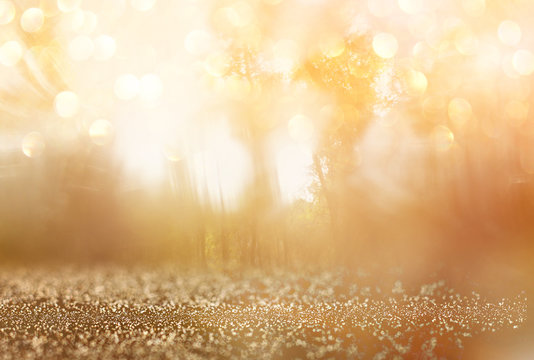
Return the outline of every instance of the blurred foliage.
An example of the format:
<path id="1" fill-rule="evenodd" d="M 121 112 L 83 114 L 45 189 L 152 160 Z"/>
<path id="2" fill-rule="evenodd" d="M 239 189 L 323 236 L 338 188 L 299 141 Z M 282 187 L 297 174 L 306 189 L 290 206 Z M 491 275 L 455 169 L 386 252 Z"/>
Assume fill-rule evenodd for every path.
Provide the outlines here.
<path id="1" fill-rule="evenodd" d="M 92 35 L 92 31 L 66 29 L 76 12 L 48 14 L 41 30 L 29 34 L 18 25 L 26 4 L 17 5 L 17 20 L 3 25 L 0 41 L 16 39 L 26 50 L 15 65 L 0 68 L 2 77 L 14 83 L 0 87 L 0 215 L 0 257 L 5 261 L 70 261 L 169 262 L 221 269 L 237 267 L 343 267 L 353 270 L 381 262 L 386 267 L 404 267 L 415 274 L 458 265 L 477 272 L 493 260 L 528 269 L 532 245 L 534 205 L 534 165 L 532 108 L 534 93 L 528 51 L 497 42 L 500 12 L 506 5 L 484 1 L 488 18 L 474 16 L 453 8 L 451 16 L 441 18 L 438 6 L 425 10 L 420 18 L 401 9 L 408 21 L 391 24 L 393 43 L 380 43 L 375 33 L 385 26 L 358 18 L 358 4 L 341 0 L 310 5 L 297 1 L 261 2 L 210 1 L 185 7 L 182 2 L 159 4 L 163 8 L 143 10 L 123 9 L 120 29 L 107 25 L 120 45 L 113 61 L 73 60 L 70 37 Z M 310 183 L 304 196 L 286 199 L 275 152 L 289 144 L 304 154 Z M 155 106 L 143 91 L 128 100 L 128 93 L 148 80 L 131 75 L 125 91 L 117 91 L 119 74 L 151 71 L 161 89 Z M 223 138 L 242 146 L 251 164 L 247 178 L 223 146 L 205 149 Z M 59 91 L 76 90 L 80 103 L 75 116 L 62 118 L 56 102 Z M 230 171 L 229 184 L 245 178 L 234 200 L 223 185 L 221 170 Z M 157 180 L 143 185 L 143 177 L 159 159 L 162 164 Z M 103 116 L 108 118 L 110 127 L 91 132 L 92 125 Z M 170 22 L 178 24 L 176 38 L 161 27 Z M 111 13 L 94 14 L 105 24 L 114 22 Z M 37 136 L 24 147 L 24 141 L 30 132 L 40 132 Z M 130 131 L 138 121 L 144 124 L 139 134 Z M 498 45 L 484 43 L 491 33 Z M 295 14 L 302 14 L 302 24 L 295 25 Z M 141 164 L 137 172 L 131 170 L 128 163 Z M 500 58 L 493 61 L 495 47 Z"/>

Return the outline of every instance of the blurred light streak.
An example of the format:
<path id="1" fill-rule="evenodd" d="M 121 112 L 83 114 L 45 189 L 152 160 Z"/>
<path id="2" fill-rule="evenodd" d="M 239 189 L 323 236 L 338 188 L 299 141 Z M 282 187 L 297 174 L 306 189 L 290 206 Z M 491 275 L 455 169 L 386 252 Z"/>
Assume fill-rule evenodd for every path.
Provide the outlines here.
<path id="1" fill-rule="evenodd" d="M 297 199 L 302 198 L 310 200 L 310 195 L 306 190 L 309 186 L 311 182 L 310 175 L 310 168 L 313 162 L 311 151 L 305 146 L 290 142 L 290 143 L 278 145 L 275 150 L 276 163 L 276 167 L 280 189 L 283 199 L 287 202 L 291 202 Z"/>

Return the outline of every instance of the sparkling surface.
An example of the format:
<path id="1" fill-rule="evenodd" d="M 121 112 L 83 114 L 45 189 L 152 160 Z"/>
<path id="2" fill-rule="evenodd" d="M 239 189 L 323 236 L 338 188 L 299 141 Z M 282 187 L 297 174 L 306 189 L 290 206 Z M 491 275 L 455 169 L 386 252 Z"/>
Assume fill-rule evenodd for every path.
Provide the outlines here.
<path id="1" fill-rule="evenodd" d="M 439 282 L 427 284 L 415 291 L 407 290 L 401 281 L 374 288 L 362 283 L 362 279 L 344 280 L 338 275 L 326 273 L 320 276 L 304 276 L 290 273 L 266 276 L 241 275 L 236 278 L 225 275 L 180 275 L 174 270 L 129 270 L 116 268 L 108 270 L 17 271 L 0 275 L 0 302 L 0 350 L 2 354 L 33 359 L 50 359 L 59 357 L 96 359 L 101 358 L 176 358 L 194 359 L 222 357 L 249 359 L 350 357 L 369 358 L 378 355 L 401 358 L 422 356 L 456 358 L 469 351 L 478 337 L 493 342 L 492 334 L 520 328 L 527 317 L 525 293 L 495 301 L 487 300 L 478 293 L 461 294 Z"/>

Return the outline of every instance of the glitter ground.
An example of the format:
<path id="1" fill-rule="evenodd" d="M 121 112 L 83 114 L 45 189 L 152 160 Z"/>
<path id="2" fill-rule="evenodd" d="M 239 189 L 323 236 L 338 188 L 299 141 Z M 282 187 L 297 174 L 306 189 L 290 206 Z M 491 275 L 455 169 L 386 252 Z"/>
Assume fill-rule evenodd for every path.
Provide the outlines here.
<path id="1" fill-rule="evenodd" d="M 477 293 L 461 294 L 439 281 L 422 286 L 418 291 L 407 290 L 399 280 L 391 287 L 383 283 L 378 287 L 366 284 L 364 279 L 352 278 L 331 273 L 305 275 L 292 273 L 235 275 L 193 274 L 164 269 L 156 270 L 107 269 L 91 270 L 62 269 L 3 271 L 0 276 L 0 359 L 110 358 L 191 359 L 216 358 L 270 359 L 294 358 L 311 359 L 328 358 L 385 359 L 406 358 L 429 359 L 471 358 L 475 346 L 489 345 L 502 338 L 512 338 L 522 332 L 526 318 L 526 293 L 491 302 Z"/>

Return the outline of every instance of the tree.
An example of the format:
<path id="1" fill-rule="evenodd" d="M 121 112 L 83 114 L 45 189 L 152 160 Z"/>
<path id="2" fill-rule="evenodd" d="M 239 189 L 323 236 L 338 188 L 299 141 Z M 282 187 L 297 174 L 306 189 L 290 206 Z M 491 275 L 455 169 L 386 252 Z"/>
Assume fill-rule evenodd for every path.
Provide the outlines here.
<path id="1" fill-rule="evenodd" d="M 297 79 L 303 79 L 330 96 L 330 102 L 322 108 L 322 127 L 318 144 L 313 155 L 313 170 L 318 183 L 318 195 L 325 199 L 329 214 L 334 246 L 337 251 L 337 257 L 347 262 L 355 254 L 346 250 L 354 249 L 358 242 L 364 242 L 370 240 L 358 238 L 361 222 L 358 216 L 362 214 L 356 187 L 352 182 L 358 161 L 355 146 L 364 133 L 366 128 L 376 114 L 377 108 L 386 109 L 394 102 L 395 96 L 391 87 L 386 90 L 379 88 L 378 83 L 391 77 L 392 65 L 379 57 L 372 51 L 369 36 L 352 34 L 343 39 L 343 42 L 337 45 L 338 50 L 334 51 L 330 48 L 307 59 L 297 74 Z"/>

